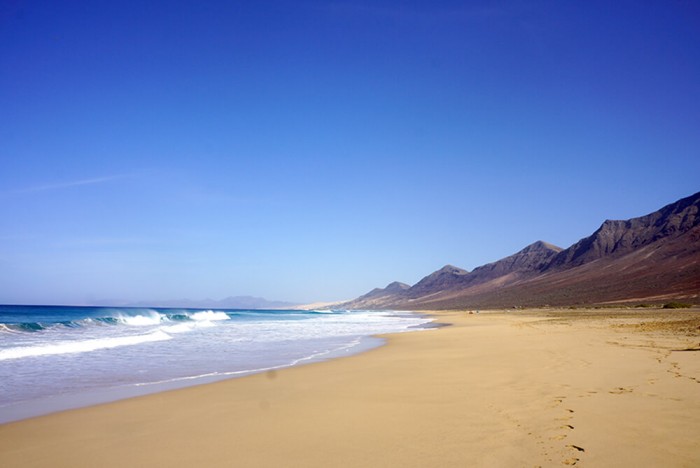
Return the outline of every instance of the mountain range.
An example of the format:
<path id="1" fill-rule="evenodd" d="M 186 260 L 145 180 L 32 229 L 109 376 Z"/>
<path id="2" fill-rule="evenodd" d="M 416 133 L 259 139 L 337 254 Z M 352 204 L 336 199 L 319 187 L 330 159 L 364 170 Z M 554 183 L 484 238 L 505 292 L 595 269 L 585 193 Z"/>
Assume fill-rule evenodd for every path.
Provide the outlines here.
<path id="1" fill-rule="evenodd" d="M 135 302 L 126 304 L 120 303 L 121 306 L 134 307 L 152 307 L 175 308 L 196 308 L 219 309 L 265 309 L 269 310 L 280 309 L 287 309 L 296 306 L 295 303 L 280 301 L 272 301 L 260 297 L 246 296 L 231 296 L 220 300 L 207 299 L 199 300 L 187 299 L 165 300 L 155 300 Z"/>
<path id="2" fill-rule="evenodd" d="M 564 249 L 542 241 L 537 241 L 512 255 L 469 271 L 448 265 L 428 275 L 412 286 L 396 281 L 383 288 L 377 288 L 358 298 L 336 306 L 349 309 L 397 309 L 420 310 L 437 309 L 591 305 L 623 303 L 657 303 L 673 299 L 700 302 L 700 191 L 647 215 L 627 220 L 607 220 L 591 235 Z"/>

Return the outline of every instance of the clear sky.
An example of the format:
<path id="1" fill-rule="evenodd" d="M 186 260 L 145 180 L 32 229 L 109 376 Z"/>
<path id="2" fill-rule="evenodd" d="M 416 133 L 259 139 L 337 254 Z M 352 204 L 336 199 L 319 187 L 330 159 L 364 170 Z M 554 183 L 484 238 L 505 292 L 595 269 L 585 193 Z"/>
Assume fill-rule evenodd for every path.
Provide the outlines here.
<path id="1" fill-rule="evenodd" d="M 78 1 L 74 2 L 6 0 L 0 3 L 0 303 L 81 303 L 111 299 L 130 301 L 251 295 L 298 302 L 349 299 L 395 280 L 411 283 L 448 263 L 469 269 L 504 257 L 539 239 L 565 247 L 592 233 L 606 219 L 638 217 L 700 190 L 700 6 L 694 1 L 420 1 Z"/>

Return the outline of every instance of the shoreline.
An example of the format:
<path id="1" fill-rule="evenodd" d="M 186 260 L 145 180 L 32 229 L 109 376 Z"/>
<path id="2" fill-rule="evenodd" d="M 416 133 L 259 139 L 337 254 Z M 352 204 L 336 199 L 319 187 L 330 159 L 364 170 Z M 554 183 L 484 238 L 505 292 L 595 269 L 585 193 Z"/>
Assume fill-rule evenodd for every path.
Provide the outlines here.
<path id="1" fill-rule="evenodd" d="M 365 336 L 347 345 L 300 359 L 294 362 L 266 368 L 242 370 L 238 371 L 222 372 L 215 375 L 196 375 L 177 378 L 171 380 L 121 385 L 89 389 L 80 392 L 61 395 L 55 395 L 35 400 L 24 401 L 0 407 L 0 426 L 7 424 L 50 415 L 58 413 L 126 400 L 139 397 L 231 380 L 261 373 L 286 369 L 360 354 L 384 345 L 386 341 L 376 336 Z"/>
<path id="2" fill-rule="evenodd" d="M 77 409 L 172 390 L 227 380 L 270 371 L 278 371 L 284 369 L 361 353 L 384 344 L 384 340 L 368 334 L 359 334 L 340 337 L 326 337 L 324 343 L 300 340 L 297 347 L 289 346 L 275 353 L 259 346 L 258 356 L 238 348 L 222 349 L 215 355 L 224 356 L 231 352 L 233 364 L 222 362 L 216 367 L 203 368 L 194 366 L 178 369 L 174 372 L 149 373 L 145 374 L 127 373 L 110 381 L 105 373 L 100 385 L 86 385 L 65 390 L 60 384 L 56 387 L 45 386 L 49 390 L 42 395 L 35 396 L 31 393 L 14 392 L 11 380 L 6 398 L 0 398 L 0 425 L 68 410 Z M 410 318 L 413 323 L 431 320 L 421 314 L 406 311 L 399 319 Z M 407 332 L 419 331 L 429 323 L 417 325 L 402 325 Z M 14 374 L 5 367 L 2 373 L 7 381 Z M 64 371 L 63 380 L 71 381 L 70 371 Z M 169 333 L 168 326 L 158 328 L 158 333 Z M 71 380 L 81 381 L 79 373 Z M 51 366 L 51 370 L 63 367 Z M 119 370 L 119 365 L 115 364 L 114 368 Z M 268 345 L 271 350 L 275 343 Z M 235 321 L 226 322 L 235 325 Z M 17 388 L 22 388 L 17 381 Z M 262 360 L 258 357 L 268 357 Z"/>
<path id="3" fill-rule="evenodd" d="M 623 311 L 581 311 L 549 310 L 502 312 L 431 312 L 436 321 L 452 324 L 422 333 L 403 333 L 380 336 L 387 344 L 351 356 L 118 401 L 0 425 L 0 462 L 1 466 L 142 465 L 189 466 L 378 466 L 610 466 L 691 466 L 700 463 L 700 381 L 700 352 L 678 352 L 700 348 L 700 338 L 693 328 L 699 315 L 698 310 L 684 313 L 651 311 L 638 317 Z M 668 315 L 690 317 L 690 336 L 654 327 Z"/>

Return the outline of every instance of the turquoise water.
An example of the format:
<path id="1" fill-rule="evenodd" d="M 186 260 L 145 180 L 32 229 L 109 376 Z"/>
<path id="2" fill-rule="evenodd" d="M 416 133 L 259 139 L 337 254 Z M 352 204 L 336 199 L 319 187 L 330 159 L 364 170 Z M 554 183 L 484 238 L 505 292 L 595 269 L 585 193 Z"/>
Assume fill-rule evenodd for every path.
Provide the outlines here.
<path id="1" fill-rule="evenodd" d="M 132 396 L 239 376 L 352 354 L 379 344 L 371 335 L 416 330 L 428 323 L 429 319 L 415 314 L 383 311 L 216 310 L 141 308 L 28 306 L 0 306 L 0 423 L 61 410 Z"/>

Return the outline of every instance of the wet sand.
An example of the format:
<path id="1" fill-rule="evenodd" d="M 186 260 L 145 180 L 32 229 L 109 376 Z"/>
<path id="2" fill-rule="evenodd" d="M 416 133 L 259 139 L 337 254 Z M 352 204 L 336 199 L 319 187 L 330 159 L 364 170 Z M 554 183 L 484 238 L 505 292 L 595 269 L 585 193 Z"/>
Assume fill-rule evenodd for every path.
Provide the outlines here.
<path id="1" fill-rule="evenodd" d="M 620 310 L 548 310 L 479 313 L 436 312 L 438 319 L 452 326 L 389 336 L 387 345 L 355 356 L 50 415 L 0 426 L 0 467 L 52 466 L 297 466 L 302 467 L 551 466 L 700 466 L 700 311 Z"/>

